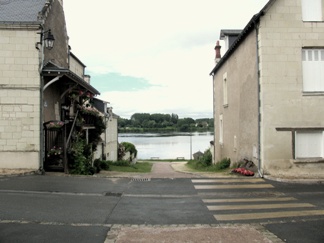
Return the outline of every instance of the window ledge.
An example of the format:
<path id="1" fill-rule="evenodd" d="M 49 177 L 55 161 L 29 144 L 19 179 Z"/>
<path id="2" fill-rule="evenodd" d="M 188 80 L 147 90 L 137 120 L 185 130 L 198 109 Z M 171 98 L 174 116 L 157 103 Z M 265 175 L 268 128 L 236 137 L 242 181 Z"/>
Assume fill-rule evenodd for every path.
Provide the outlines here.
<path id="1" fill-rule="evenodd" d="M 319 23 L 323 22 L 323 20 L 303 20 L 304 23 Z"/>
<path id="2" fill-rule="evenodd" d="M 226 108 L 228 107 L 228 104 L 224 104 L 223 107 Z"/>
<path id="3" fill-rule="evenodd" d="M 291 161 L 295 164 L 299 164 L 314 163 L 312 164 L 320 163 L 324 163 L 324 158 L 303 158 L 299 159 L 295 159 Z"/>
<path id="4" fill-rule="evenodd" d="M 304 90 L 303 95 L 304 96 L 324 96 L 324 92 L 305 92 Z"/>

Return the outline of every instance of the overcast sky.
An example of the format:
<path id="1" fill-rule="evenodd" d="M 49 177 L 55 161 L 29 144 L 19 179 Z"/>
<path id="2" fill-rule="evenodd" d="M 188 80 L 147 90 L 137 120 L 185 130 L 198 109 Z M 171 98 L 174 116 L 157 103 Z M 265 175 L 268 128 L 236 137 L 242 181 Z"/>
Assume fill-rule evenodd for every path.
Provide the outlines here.
<path id="1" fill-rule="evenodd" d="M 95 0 L 88 1 L 71 0 L 64 0 L 64 8 L 68 34 L 70 39 L 69 43 L 73 52 L 86 66 L 86 73 L 91 76 L 91 83 L 101 94 L 98 98 L 108 101 L 113 108 L 114 113 L 124 118 L 128 118 L 135 113 L 155 113 L 178 114 L 180 118 L 188 117 L 197 118 L 212 118 L 213 114 L 212 101 L 212 77 L 208 75 L 215 65 L 214 61 L 215 53 L 214 48 L 221 29 L 243 29 L 254 14 L 258 13 L 269 0 L 234 0 L 230 1 L 210 0 Z"/>

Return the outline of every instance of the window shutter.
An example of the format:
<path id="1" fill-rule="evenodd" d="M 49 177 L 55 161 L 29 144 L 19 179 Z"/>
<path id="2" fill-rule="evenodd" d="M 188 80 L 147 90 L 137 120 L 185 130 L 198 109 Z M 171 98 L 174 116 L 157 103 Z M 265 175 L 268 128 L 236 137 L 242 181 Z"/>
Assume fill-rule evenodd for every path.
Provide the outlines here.
<path id="1" fill-rule="evenodd" d="M 302 0 L 302 17 L 303 21 L 321 21 L 323 20 L 322 13 L 322 0 Z"/>
<path id="2" fill-rule="evenodd" d="M 302 57 L 303 85 L 303 91 L 308 92 L 320 92 L 324 91 L 324 50 L 320 49 L 303 49 Z"/>
<path id="3" fill-rule="evenodd" d="M 296 135 L 295 149 L 296 155 L 295 153 L 296 158 L 316 158 L 323 157 L 323 133 L 322 131 L 320 132 L 297 132 Z"/>

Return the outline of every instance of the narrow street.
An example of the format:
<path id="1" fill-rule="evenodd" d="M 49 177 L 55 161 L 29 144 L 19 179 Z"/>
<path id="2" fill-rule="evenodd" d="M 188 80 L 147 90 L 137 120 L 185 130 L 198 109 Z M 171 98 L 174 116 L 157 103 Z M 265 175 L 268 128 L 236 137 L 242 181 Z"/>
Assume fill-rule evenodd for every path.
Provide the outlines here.
<path id="1" fill-rule="evenodd" d="M 213 177 L 209 175 L 178 172 L 172 168 L 179 168 L 180 164 L 168 163 L 156 163 L 150 174 L 135 174 L 131 177 L 125 174 L 107 173 L 97 177 L 75 176 L 67 176 L 63 174 L 56 174 L 16 176 L 0 176 L 0 242 L 158 242 L 194 242 L 238 242 L 250 242 L 254 240 L 258 242 L 323 242 L 324 234 L 321 229 L 324 225 L 324 186 L 320 184 L 313 185 L 280 183 L 258 178 L 232 176 L 226 177 Z"/>

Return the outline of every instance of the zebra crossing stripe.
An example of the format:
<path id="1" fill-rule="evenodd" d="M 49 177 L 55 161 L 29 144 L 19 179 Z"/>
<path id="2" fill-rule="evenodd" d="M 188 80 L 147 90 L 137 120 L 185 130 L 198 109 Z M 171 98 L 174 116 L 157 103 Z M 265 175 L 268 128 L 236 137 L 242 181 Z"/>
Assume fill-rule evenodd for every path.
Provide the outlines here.
<path id="1" fill-rule="evenodd" d="M 243 178 L 239 179 L 191 179 L 192 183 L 247 183 L 245 182 L 252 183 L 257 183 L 264 182 L 264 179 L 260 178 Z"/>
<path id="2" fill-rule="evenodd" d="M 276 212 L 256 213 L 235 214 L 230 214 L 214 215 L 215 219 L 219 221 L 229 221 L 242 220 L 263 219 L 283 218 L 290 217 L 311 216 L 317 216 L 324 215 L 324 210 L 306 210 L 302 211 L 292 211 Z"/>
<path id="3" fill-rule="evenodd" d="M 262 202 L 279 201 L 279 202 L 286 201 L 293 201 L 298 199 L 291 197 L 280 197 L 282 198 L 276 197 L 270 197 L 268 198 L 242 198 L 218 199 L 203 199 L 202 201 L 205 203 L 223 203 L 248 202 Z"/>
<path id="4" fill-rule="evenodd" d="M 248 184 L 240 185 L 236 184 L 234 185 L 194 185 L 195 189 L 231 189 L 258 189 L 272 188 L 274 187 L 270 184 Z"/>
<path id="5" fill-rule="evenodd" d="M 208 209 L 212 211 L 221 210 L 238 210 L 257 209 L 272 209 L 291 208 L 298 208 L 315 207 L 314 205 L 307 203 L 289 203 L 287 204 L 265 204 L 245 205 L 225 205 L 211 206 L 207 206 Z"/>

